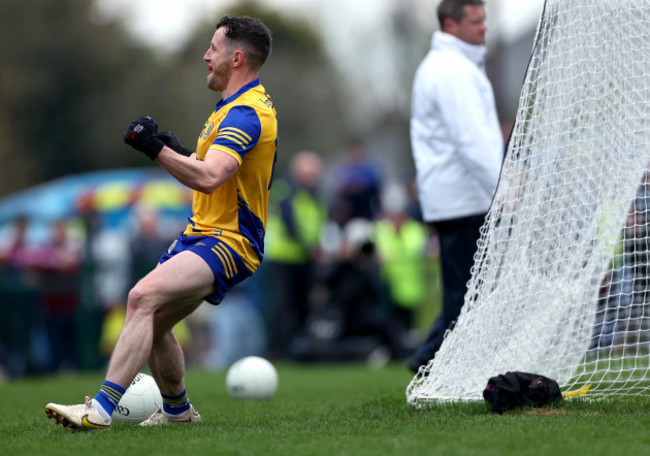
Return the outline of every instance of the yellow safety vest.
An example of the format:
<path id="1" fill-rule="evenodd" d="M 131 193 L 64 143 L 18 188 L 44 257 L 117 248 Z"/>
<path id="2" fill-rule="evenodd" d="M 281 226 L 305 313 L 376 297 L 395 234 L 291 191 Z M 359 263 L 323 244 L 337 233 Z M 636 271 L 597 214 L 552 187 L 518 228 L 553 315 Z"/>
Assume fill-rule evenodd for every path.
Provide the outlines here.
<path id="1" fill-rule="evenodd" d="M 421 303 L 425 295 L 426 286 L 424 253 L 428 235 L 426 227 L 420 222 L 411 219 L 404 222 L 398 232 L 392 221 L 381 220 L 376 223 L 375 240 L 378 253 L 382 261 L 381 271 L 389 286 L 393 299 L 398 306 L 410 308 L 415 307 Z"/>
<path id="2" fill-rule="evenodd" d="M 305 190 L 297 189 L 289 196 L 290 200 L 293 221 L 296 232 L 295 236 L 290 235 L 288 228 L 282 219 L 279 206 L 274 204 L 268 214 L 265 244 L 265 258 L 270 261 L 294 264 L 309 262 L 310 250 L 319 245 L 321 231 L 326 221 L 326 212 L 324 208 L 315 197 Z"/>

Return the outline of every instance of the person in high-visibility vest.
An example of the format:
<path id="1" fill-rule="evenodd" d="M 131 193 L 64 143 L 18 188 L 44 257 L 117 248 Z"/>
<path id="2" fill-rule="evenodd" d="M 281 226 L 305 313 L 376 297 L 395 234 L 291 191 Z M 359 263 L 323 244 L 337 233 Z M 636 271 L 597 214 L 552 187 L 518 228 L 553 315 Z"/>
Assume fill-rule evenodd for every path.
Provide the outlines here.
<path id="1" fill-rule="evenodd" d="M 394 305 L 392 314 L 401 321 L 402 326 L 405 331 L 412 329 L 413 321 L 413 315 L 423 301 L 426 289 L 425 272 L 425 248 L 428 238 L 428 231 L 426 226 L 421 222 L 410 217 L 406 212 L 408 200 L 405 188 L 398 184 L 386 186 L 382 194 L 382 207 L 384 216 L 375 223 L 375 242 L 381 267 L 381 273 L 389 288 L 391 299 Z"/>
<path id="2" fill-rule="evenodd" d="M 300 151 L 293 157 L 288 178 L 279 180 L 274 185 L 274 191 L 270 205 L 267 225 L 265 254 L 266 266 L 265 270 L 270 283 L 267 306 L 264 312 L 268 328 L 268 346 L 269 356 L 273 358 L 284 358 L 289 357 L 288 349 L 292 339 L 303 328 L 309 312 L 308 301 L 313 279 L 314 264 L 318 260 L 321 231 L 327 220 L 326 206 L 319 199 L 317 192 L 323 166 L 321 158 L 313 151 Z"/>

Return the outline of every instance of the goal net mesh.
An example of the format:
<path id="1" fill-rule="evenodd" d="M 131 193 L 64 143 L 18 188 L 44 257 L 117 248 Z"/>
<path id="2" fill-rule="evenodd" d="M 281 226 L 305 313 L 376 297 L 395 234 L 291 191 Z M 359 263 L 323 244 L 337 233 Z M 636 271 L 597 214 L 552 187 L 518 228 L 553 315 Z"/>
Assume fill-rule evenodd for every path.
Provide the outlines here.
<path id="1" fill-rule="evenodd" d="M 650 0 L 547 0 L 537 29 L 535 44 L 522 90 L 519 107 L 495 197 L 483 228 L 463 310 L 434 359 L 413 378 L 406 390 L 408 402 L 416 406 L 431 401 L 480 399 L 488 378 L 510 371 L 534 372 L 557 380 L 564 393 L 588 388 L 588 397 L 637 394 L 649 390 L 650 304 L 650 173 L 647 168 L 650 156 Z"/>

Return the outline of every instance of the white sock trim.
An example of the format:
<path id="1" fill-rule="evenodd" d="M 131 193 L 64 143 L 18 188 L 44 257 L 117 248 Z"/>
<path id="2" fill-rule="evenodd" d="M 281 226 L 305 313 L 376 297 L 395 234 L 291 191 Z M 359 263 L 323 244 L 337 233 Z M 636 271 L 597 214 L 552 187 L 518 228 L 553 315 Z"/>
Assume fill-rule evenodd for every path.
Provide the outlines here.
<path id="1" fill-rule="evenodd" d="M 166 411 L 161 406 L 161 410 L 164 415 L 170 418 L 177 418 L 186 415 L 189 411 L 191 409 L 186 410 L 176 414 L 173 414 Z"/>
<path id="2" fill-rule="evenodd" d="M 105 422 L 106 423 L 110 423 L 111 421 L 111 417 L 108 413 L 102 406 L 94 397 L 92 400 L 92 406 L 96 408 L 102 418 Z"/>

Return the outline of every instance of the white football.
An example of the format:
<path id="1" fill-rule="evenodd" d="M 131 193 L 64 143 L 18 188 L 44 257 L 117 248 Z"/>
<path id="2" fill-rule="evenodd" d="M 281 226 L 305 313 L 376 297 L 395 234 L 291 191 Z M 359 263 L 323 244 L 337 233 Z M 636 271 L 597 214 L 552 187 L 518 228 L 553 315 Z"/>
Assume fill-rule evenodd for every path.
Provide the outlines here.
<path id="1" fill-rule="evenodd" d="M 162 397 L 159 389 L 153 377 L 143 373 L 138 373 L 129 387 L 126 391 L 112 415 L 112 420 L 116 422 L 124 422 L 139 423 L 145 420 L 159 408 L 162 404 Z"/>
<path id="2" fill-rule="evenodd" d="M 275 367 L 267 360 L 263 358 L 255 356 L 251 356 L 240 359 L 229 368 L 226 378 L 226 382 L 227 390 L 231 397 L 238 399 L 259 399 L 266 400 L 270 399 L 275 395 L 278 385 L 278 376 Z"/>

